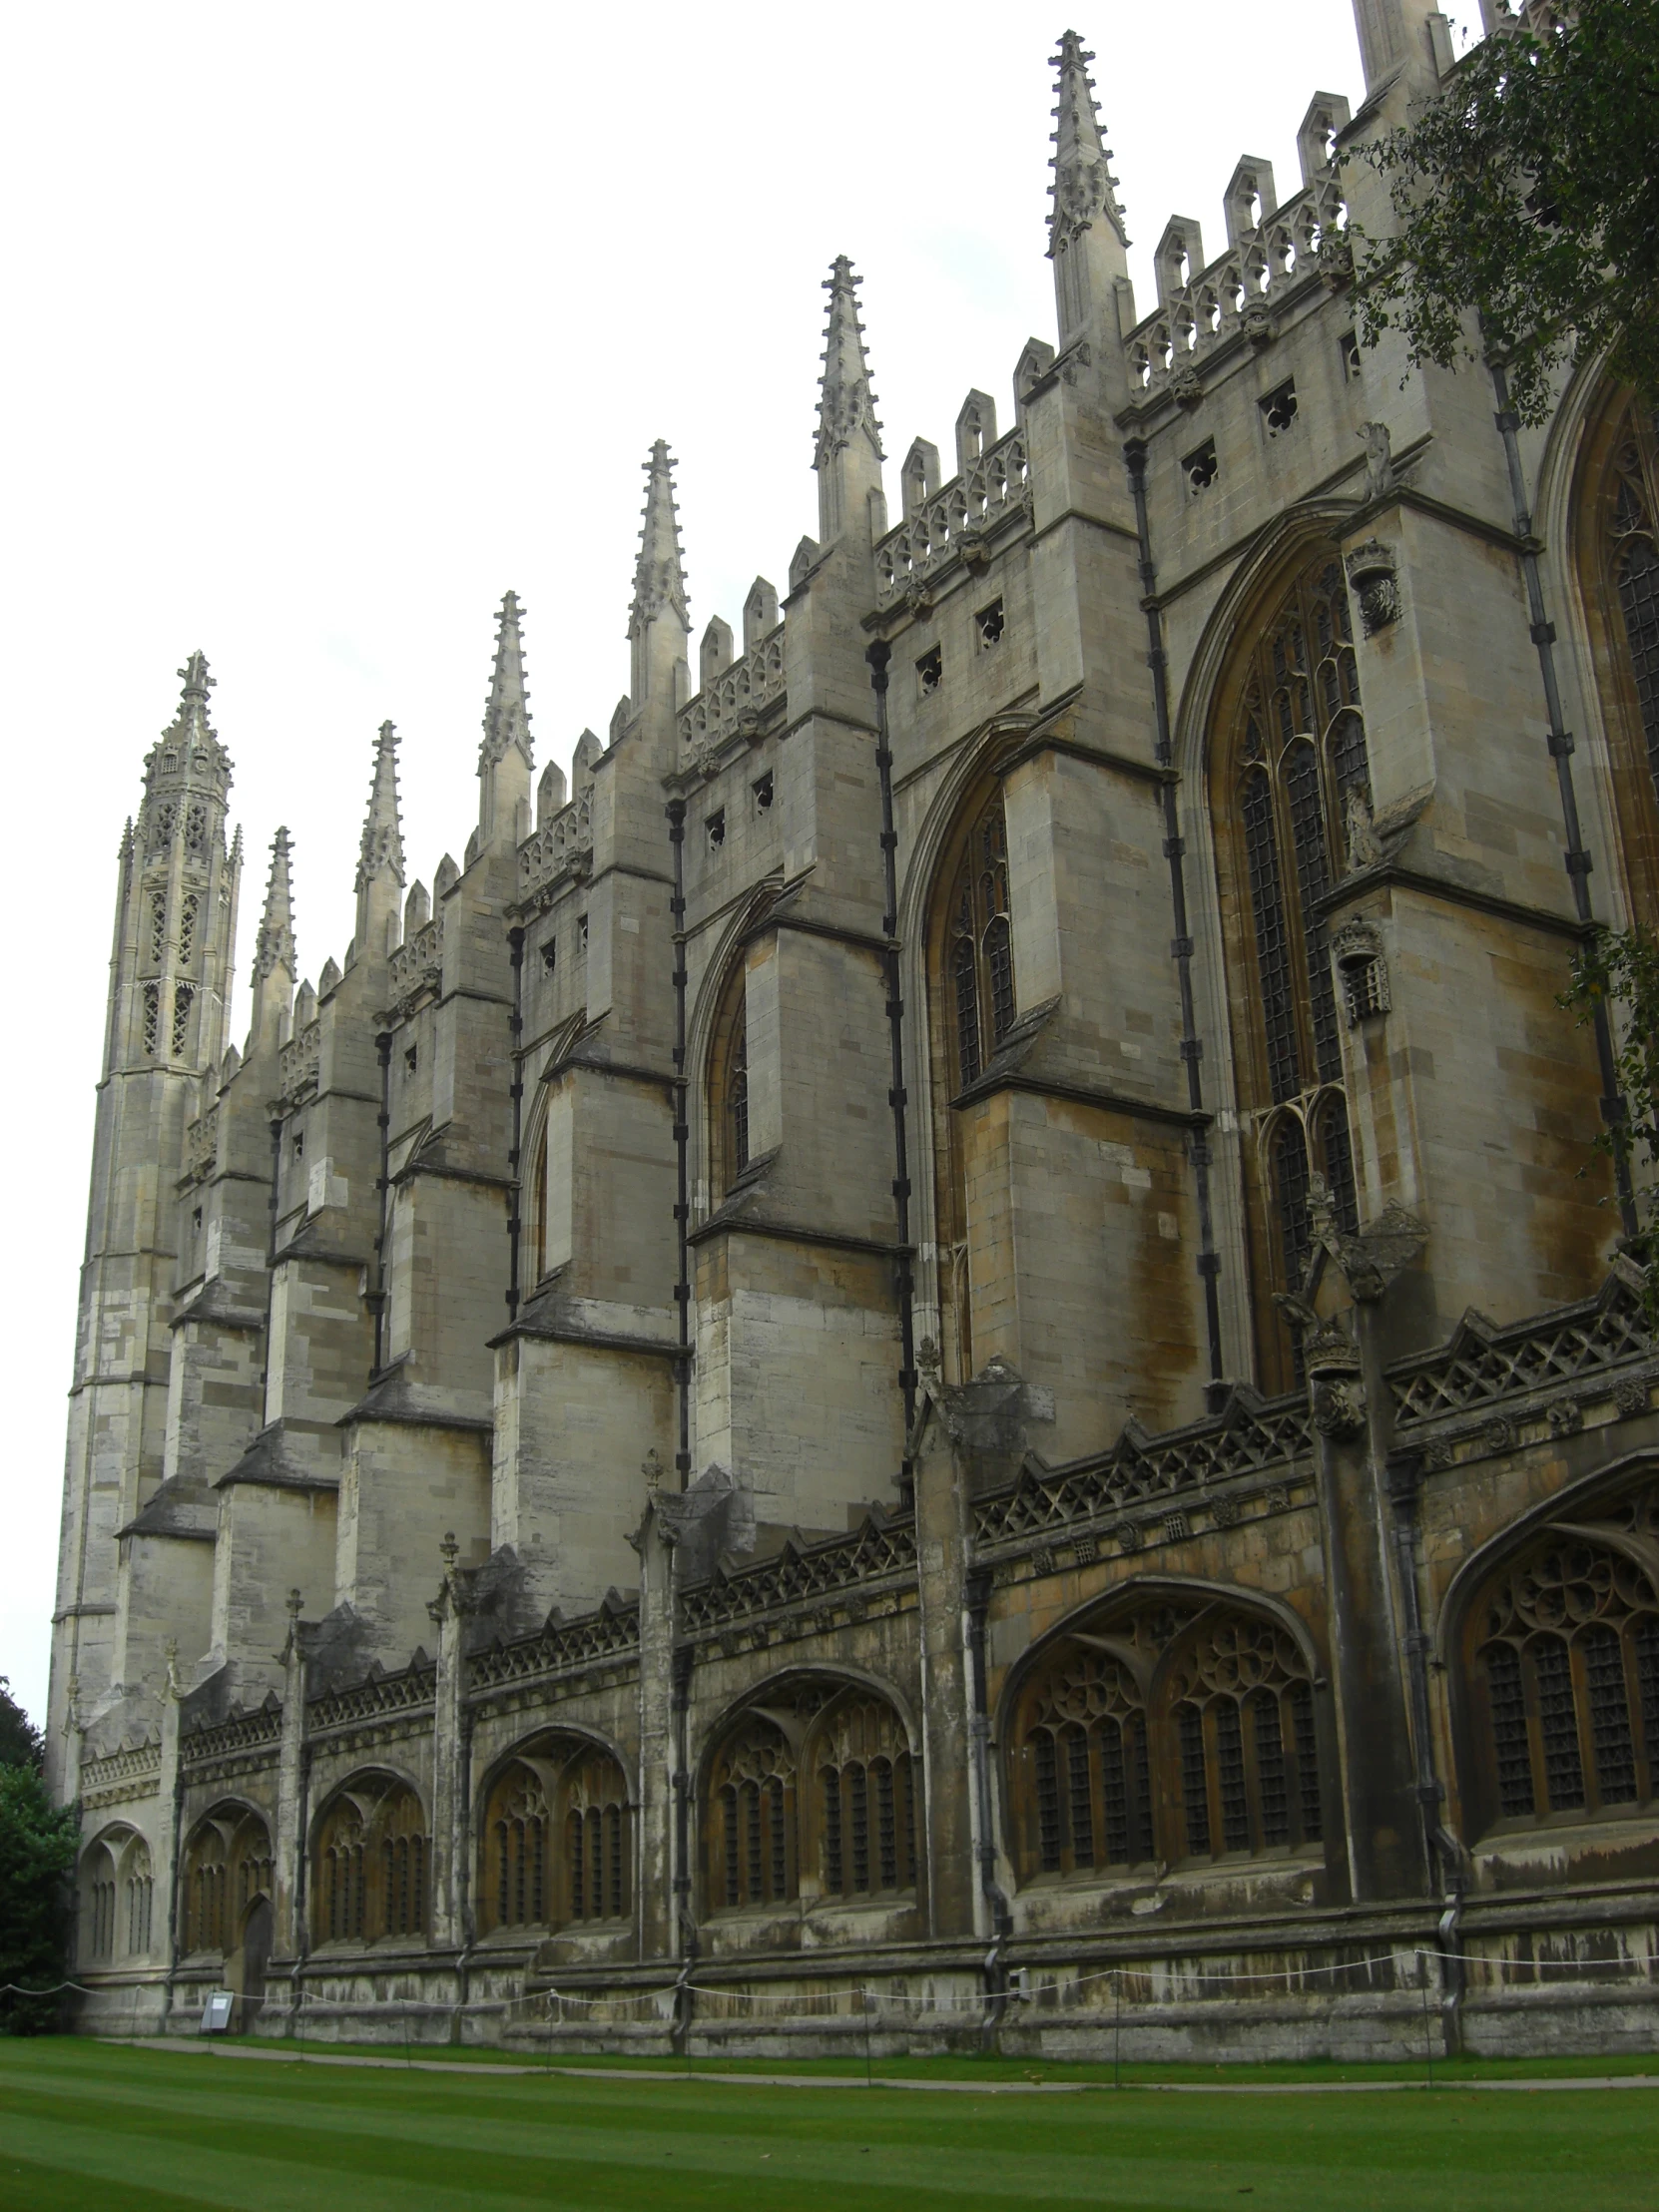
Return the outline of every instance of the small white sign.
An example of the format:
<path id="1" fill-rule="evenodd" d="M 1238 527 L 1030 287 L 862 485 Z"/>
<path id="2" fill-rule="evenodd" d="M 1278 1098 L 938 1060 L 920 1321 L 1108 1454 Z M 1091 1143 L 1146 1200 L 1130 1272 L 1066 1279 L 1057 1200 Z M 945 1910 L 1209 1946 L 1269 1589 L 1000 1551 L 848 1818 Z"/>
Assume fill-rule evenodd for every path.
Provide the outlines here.
<path id="1" fill-rule="evenodd" d="M 235 1998 L 235 1992 L 228 1990 L 214 1990 L 209 1992 L 205 2002 L 201 2031 L 205 2033 L 224 2032 L 230 2027 Z"/>

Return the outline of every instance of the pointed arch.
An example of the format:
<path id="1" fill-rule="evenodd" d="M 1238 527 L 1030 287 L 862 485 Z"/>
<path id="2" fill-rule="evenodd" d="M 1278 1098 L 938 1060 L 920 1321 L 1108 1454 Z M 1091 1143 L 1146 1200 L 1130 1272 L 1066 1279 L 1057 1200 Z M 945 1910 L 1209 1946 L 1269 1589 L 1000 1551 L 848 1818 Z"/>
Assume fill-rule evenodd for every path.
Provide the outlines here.
<path id="1" fill-rule="evenodd" d="M 709 1135 L 709 1188 L 712 1205 L 718 1205 L 751 1164 L 746 961 L 741 946 L 721 989 L 712 1028 L 706 1067 L 706 1124 Z"/>
<path id="2" fill-rule="evenodd" d="M 972 1239 L 967 1171 L 960 1120 L 951 1102 L 981 1076 L 1017 1017 L 1018 998 L 1011 923 L 1007 832 L 1001 780 L 993 770 L 968 787 L 937 860 L 925 928 L 934 1198 L 941 1340 L 951 1352 L 953 1374 L 968 1375 L 974 1367 L 968 1288 Z"/>
<path id="3" fill-rule="evenodd" d="M 1659 418 L 1627 387 L 1611 386 L 1591 420 L 1583 440 L 1573 505 L 1573 550 L 1593 672 L 1607 738 L 1612 787 L 1611 803 L 1635 919 L 1659 929 Z"/>
<path id="4" fill-rule="evenodd" d="M 1128 1879 L 1144 1866 L 1251 1858 L 1324 1858 L 1328 1839 L 1315 1662 L 1305 1631 L 1284 1609 L 1235 1591 L 1174 1582 L 1128 1587 L 1065 1623 L 1031 1653 L 1007 1690 L 1002 1729 L 1010 1850 L 1022 1885 L 1044 1881 Z"/>
<path id="5" fill-rule="evenodd" d="M 242 1928 L 254 1906 L 274 1895 L 271 1833 L 263 1815 L 240 1801 L 227 1801 L 211 1809 L 190 1832 L 183 1856 L 181 1924 L 184 1930 L 184 1949 L 190 1953 L 227 1953 L 240 1942 Z"/>
<path id="6" fill-rule="evenodd" d="M 1341 1017 L 1322 901 L 1343 870 L 1350 808 L 1371 803 L 1370 772 L 1349 597 L 1340 562 L 1328 545 L 1310 554 L 1305 545 L 1295 565 L 1268 582 L 1239 628 L 1243 641 L 1215 689 L 1207 748 L 1209 809 L 1215 830 L 1219 908 L 1228 978 L 1236 1096 L 1243 1126 L 1256 1136 L 1242 1151 L 1259 1372 L 1267 1387 L 1288 1387 L 1296 1378 L 1297 1348 L 1273 1304 L 1274 1292 L 1299 1290 L 1310 1247 L 1306 1209 L 1314 1175 L 1326 1180 L 1343 1225 L 1358 1228 L 1354 1147 L 1346 1101 Z"/>
<path id="7" fill-rule="evenodd" d="M 539 1932 L 625 1922 L 632 1913 L 634 1888 L 634 1808 L 624 1767 L 611 1747 L 572 1730 L 545 1731 L 514 1747 L 488 1780 L 480 1798 L 477 1899 L 481 1934 Z"/>
<path id="8" fill-rule="evenodd" d="M 349 1777 L 323 1804 L 314 1827 L 311 1936 L 317 1943 L 363 1943 L 388 1937 L 409 1941 L 424 1941 L 430 1918 L 431 1847 L 426 1809 L 418 1791 L 405 1779 L 383 1770 L 369 1770 Z"/>

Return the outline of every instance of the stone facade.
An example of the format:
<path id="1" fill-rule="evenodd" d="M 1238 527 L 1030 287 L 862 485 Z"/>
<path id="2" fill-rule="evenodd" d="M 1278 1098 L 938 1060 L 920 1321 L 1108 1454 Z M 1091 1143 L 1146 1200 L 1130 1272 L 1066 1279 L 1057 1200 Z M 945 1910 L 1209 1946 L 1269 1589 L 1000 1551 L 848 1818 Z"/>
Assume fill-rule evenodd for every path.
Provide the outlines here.
<path id="1" fill-rule="evenodd" d="M 1157 307 L 1139 314 L 1082 43 L 1061 40 L 1051 230 L 1059 330 L 1021 353 L 1008 426 L 978 387 L 961 408 L 952 473 L 917 439 L 889 516 L 855 275 L 832 267 L 817 440 L 818 532 L 692 650 L 668 446 L 650 454 L 625 700 L 564 776 L 533 768 L 521 607 L 504 599 L 465 856 L 406 883 L 392 728 L 376 739 L 351 945 L 299 982 L 283 830 L 275 837 L 244 1050 L 223 1034 L 241 858 L 200 655 L 124 844 L 68 1460 L 51 1731 L 54 1786 L 83 1806 L 82 2017 L 182 2027 L 223 1980 L 266 2030 L 824 2048 L 862 2032 L 1088 2054 L 1126 2021 L 1140 2052 L 1378 2051 L 1421 2034 L 1425 1973 L 1448 2041 L 1606 2046 L 1645 2022 L 1659 1891 L 1659 1358 L 1599 1164 L 1596 1042 L 1555 1005 L 1586 923 L 1659 911 L 1653 431 L 1592 361 L 1575 368 L 1545 431 L 1518 433 L 1485 369 L 1403 375 L 1396 346 L 1355 344 L 1344 193 L 1376 228 L 1375 179 L 1334 154 L 1397 123 L 1451 64 L 1446 24 L 1417 0 L 1362 0 L 1365 103 L 1314 97 L 1294 194 L 1246 156 L 1227 193 L 1221 258 L 1179 217 L 1159 242 Z"/>

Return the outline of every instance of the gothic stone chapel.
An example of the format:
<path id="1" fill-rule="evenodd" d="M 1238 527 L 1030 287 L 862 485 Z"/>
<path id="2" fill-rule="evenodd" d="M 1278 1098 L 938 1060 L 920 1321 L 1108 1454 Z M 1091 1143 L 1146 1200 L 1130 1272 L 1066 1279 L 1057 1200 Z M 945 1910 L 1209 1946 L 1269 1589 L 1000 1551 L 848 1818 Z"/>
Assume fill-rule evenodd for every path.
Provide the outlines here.
<path id="1" fill-rule="evenodd" d="M 1387 227 L 1377 177 L 1336 154 L 1399 124 L 1453 67 L 1448 23 L 1423 0 L 1358 0 L 1365 96 L 1313 95 L 1292 185 L 1246 154 L 1225 193 L 1219 253 L 1177 215 L 1156 247 L 1157 301 L 1137 304 L 1084 42 L 1060 38 L 1049 237 L 1058 326 L 1019 355 L 1008 402 L 970 388 L 947 457 L 918 437 L 888 495 L 856 275 L 832 264 L 818 414 L 816 533 L 692 647 L 669 446 L 650 452 L 624 700 L 563 774 L 533 767 L 524 609 L 504 597 L 464 856 L 407 879 L 392 727 L 374 745 L 351 944 L 299 980 L 284 829 L 271 846 L 245 1045 L 226 1034 L 243 851 L 199 653 L 123 840 L 67 1462 L 50 1731 L 55 1789 L 84 1810 L 76 1965 L 82 2024 L 191 2029 L 218 1985 L 260 2032 L 712 2049 L 968 2046 L 1096 2056 L 1120 2017 L 1138 2055 L 1420 2051 L 1425 1999 L 1453 2048 L 1604 2047 L 1651 2024 L 1659 1878 L 1659 1359 L 1592 1143 L 1603 1089 L 1592 1037 L 1555 1004 L 1589 919 L 1659 922 L 1659 444 L 1630 393 L 1582 358 L 1543 432 L 1519 430 L 1483 367 L 1408 374 L 1395 342 L 1357 343 L 1346 222 Z"/>

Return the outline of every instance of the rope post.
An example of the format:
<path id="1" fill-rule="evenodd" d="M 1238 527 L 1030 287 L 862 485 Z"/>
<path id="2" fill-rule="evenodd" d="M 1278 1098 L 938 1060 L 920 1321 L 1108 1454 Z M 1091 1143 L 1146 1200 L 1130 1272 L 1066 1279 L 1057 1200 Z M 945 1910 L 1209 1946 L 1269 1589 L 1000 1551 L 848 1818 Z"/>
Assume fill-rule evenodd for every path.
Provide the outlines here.
<path id="1" fill-rule="evenodd" d="M 1433 2088 L 1433 2059 L 1429 1999 L 1429 1967 L 1427 1954 L 1419 1949 L 1417 1956 L 1419 1985 L 1421 1990 L 1427 2088 Z"/>
<path id="2" fill-rule="evenodd" d="M 860 1999 L 863 2012 L 864 2044 L 866 2063 L 866 2087 L 872 2087 L 871 2018 L 875 2005 L 875 1993 L 866 1986 L 860 1991 Z"/>
<path id="3" fill-rule="evenodd" d="M 1113 1968 L 1112 1973 L 1114 1988 L 1114 2028 L 1113 2083 L 1114 2089 L 1121 2089 L 1121 2026 L 1122 2004 L 1122 1977 L 1121 1968 Z"/>

